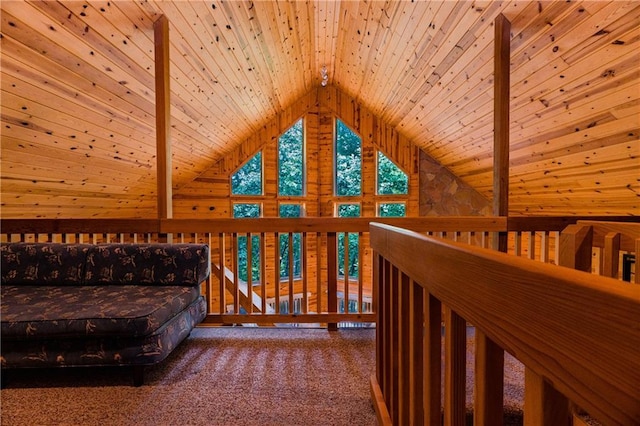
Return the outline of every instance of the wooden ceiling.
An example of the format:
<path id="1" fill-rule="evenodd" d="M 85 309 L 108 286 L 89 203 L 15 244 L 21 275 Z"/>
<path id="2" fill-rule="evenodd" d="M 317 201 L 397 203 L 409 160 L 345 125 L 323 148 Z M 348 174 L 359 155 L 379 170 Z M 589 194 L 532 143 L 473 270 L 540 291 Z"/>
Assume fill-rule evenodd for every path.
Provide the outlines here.
<path id="1" fill-rule="evenodd" d="M 163 13 L 170 23 L 172 157 L 174 192 L 182 188 L 280 112 L 311 91 L 321 89 L 321 68 L 327 66 L 328 83 L 360 102 L 489 199 L 492 195 L 493 21 L 502 12 L 512 23 L 510 214 L 638 214 L 640 202 L 640 1 L 335 1 L 29 1 L 1 1 L 2 217 L 153 217 L 156 192 L 153 22 Z"/>

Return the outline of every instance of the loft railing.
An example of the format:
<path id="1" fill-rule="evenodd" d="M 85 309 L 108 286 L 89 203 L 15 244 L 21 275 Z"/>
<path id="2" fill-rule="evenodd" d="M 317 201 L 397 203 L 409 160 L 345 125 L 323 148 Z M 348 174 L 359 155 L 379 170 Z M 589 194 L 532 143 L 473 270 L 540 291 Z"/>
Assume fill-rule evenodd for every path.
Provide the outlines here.
<path id="1" fill-rule="evenodd" d="M 80 242 L 93 244 L 119 242 L 126 243 L 167 241 L 208 243 L 211 249 L 212 275 L 202 288 L 207 300 L 209 313 L 204 323 L 217 324 L 253 323 L 267 325 L 283 323 L 311 323 L 328 324 L 334 329 L 336 323 L 374 322 L 377 303 L 372 277 L 373 258 L 369 242 L 369 223 L 373 220 L 431 235 L 484 247 L 490 247 L 493 234 L 508 231 L 511 253 L 546 262 L 556 262 L 559 252 L 555 249 L 560 229 L 579 218 L 525 218 L 511 219 L 496 217 L 439 217 L 433 218 L 309 218 L 283 219 L 279 218 L 194 220 L 182 219 L 5 219 L 0 221 L 0 241 Z M 280 270 L 286 263 L 288 271 L 293 271 L 293 250 L 280 251 L 280 244 L 289 245 L 294 238 L 299 239 L 299 273 L 281 276 Z M 338 264 L 339 242 L 349 239 L 349 235 L 357 235 L 359 249 L 356 256 L 344 253 L 342 265 Z M 353 277 L 340 272 L 354 269 L 350 262 L 357 263 L 358 275 Z M 246 246 L 244 263 L 239 260 L 238 246 Z M 256 267 L 246 268 L 255 263 Z"/>
<path id="2" fill-rule="evenodd" d="M 585 412 L 605 424 L 640 425 L 640 358 L 636 355 L 640 342 L 640 286 L 614 279 L 493 251 L 432 237 L 385 225 L 373 224 L 371 228 L 371 246 L 374 251 L 374 287 L 378 290 L 377 353 L 376 373 L 371 382 L 372 394 L 380 425 L 442 424 L 464 424 L 465 408 L 466 323 L 476 327 L 474 422 L 479 425 L 502 424 L 503 379 L 500 360 L 506 350 L 525 365 L 524 425 L 558 425 L 583 424 L 579 413 Z M 597 224 L 593 222 L 577 222 L 559 236 L 558 263 L 591 271 L 591 260 L 601 247 L 609 264 L 624 250 L 637 251 L 640 247 L 640 224 Z M 444 384 L 442 378 L 441 349 L 444 353 Z"/>
<path id="3" fill-rule="evenodd" d="M 1 221 L 0 240 L 5 241 L 76 242 L 90 243 L 183 242 L 207 243 L 210 247 L 212 271 L 211 278 L 202 287 L 208 304 L 208 315 L 204 323 L 217 324 L 249 323 L 267 325 L 283 323 L 309 323 L 328 324 L 332 329 L 339 323 L 375 322 L 376 301 L 372 287 L 371 268 L 372 261 L 368 230 L 370 219 L 360 218 L 262 218 L 258 219 L 223 219 L 201 220 L 171 219 L 164 220 L 82 219 L 5 219 Z M 423 219 L 389 218 L 386 222 L 423 232 L 439 232 L 459 235 L 463 232 L 487 241 L 489 233 L 506 229 L 506 218 L 466 218 Z M 295 237 L 299 243 L 298 268 L 294 268 L 294 250 L 281 250 L 281 244 L 291 246 Z M 358 235 L 357 255 L 352 252 L 349 256 L 349 235 Z M 282 278 L 280 270 L 299 270 L 298 274 L 289 273 Z M 297 307 L 295 311 L 280 312 L 282 306 Z M 338 264 L 339 250 L 344 252 L 342 264 Z M 358 269 L 357 276 L 341 273 Z M 341 240 L 344 248 L 338 248 Z"/>

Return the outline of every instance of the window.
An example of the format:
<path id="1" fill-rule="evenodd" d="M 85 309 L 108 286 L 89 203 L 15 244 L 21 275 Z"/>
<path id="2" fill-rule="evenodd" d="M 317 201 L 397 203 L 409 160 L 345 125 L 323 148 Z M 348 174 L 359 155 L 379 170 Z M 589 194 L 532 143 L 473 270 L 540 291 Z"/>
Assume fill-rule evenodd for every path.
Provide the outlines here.
<path id="1" fill-rule="evenodd" d="M 335 149 L 335 193 L 339 196 L 361 196 L 361 183 L 362 179 L 361 166 L 362 139 L 340 120 L 336 118 Z"/>
<path id="2" fill-rule="evenodd" d="M 293 233 L 289 239 L 289 234 L 279 234 L 280 272 L 280 279 L 290 277 L 290 268 L 289 257 L 291 251 L 293 260 L 293 277 L 297 278 L 301 277 L 302 263 L 302 237 L 300 233 Z M 303 216 L 303 205 L 299 204 L 280 204 L 279 209 L 279 216 L 285 218 L 294 218 Z"/>
<path id="3" fill-rule="evenodd" d="M 339 217 L 360 217 L 360 203 L 338 203 L 337 206 L 337 210 L 336 215 Z"/>
<path id="4" fill-rule="evenodd" d="M 378 217 L 402 217 L 406 216 L 406 204 L 403 202 L 393 202 L 389 203 L 378 203 Z"/>
<path id="5" fill-rule="evenodd" d="M 303 119 L 300 119 L 284 133 L 278 138 L 278 194 L 281 196 L 303 196 L 305 191 L 304 152 Z"/>
<path id="6" fill-rule="evenodd" d="M 261 152 L 258 152 L 255 156 L 248 161 L 235 173 L 231 176 L 231 191 L 232 195 L 263 195 L 262 172 L 262 161 Z"/>
<path id="7" fill-rule="evenodd" d="M 256 218 L 261 216 L 261 211 L 260 204 L 256 203 L 235 203 L 233 206 L 233 218 Z"/>
<path id="8" fill-rule="evenodd" d="M 377 191 L 379 195 L 389 195 L 408 194 L 408 176 L 392 161 L 385 155 L 382 152 L 378 151 L 377 162 Z"/>
<path id="9" fill-rule="evenodd" d="M 238 257 L 238 278 L 244 282 L 248 282 L 248 271 L 249 267 L 248 262 L 248 239 L 246 235 L 238 236 L 238 245 L 237 249 Z M 260 283 L 260 238 L 257 236 L 251 236 L 251 278 L 252 284 Z M 259 203 L 237 203 L 233 205 L 233 218 L 253 218 L 260 217 L 261 207 Z"/>

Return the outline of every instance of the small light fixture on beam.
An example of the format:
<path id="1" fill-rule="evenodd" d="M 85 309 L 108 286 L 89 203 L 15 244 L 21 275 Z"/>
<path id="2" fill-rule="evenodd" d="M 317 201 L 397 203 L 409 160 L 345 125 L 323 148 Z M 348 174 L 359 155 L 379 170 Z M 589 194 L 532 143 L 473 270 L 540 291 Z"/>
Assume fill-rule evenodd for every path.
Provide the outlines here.
<path id="1" fill-rule="evenodd" d="M 320 73 L 322 78 L 321 84 L 323 87 L 327 86 L 328 82 L 328 76 L 327 69 L 326 65 L 323 65 L 323 66 Z"/>

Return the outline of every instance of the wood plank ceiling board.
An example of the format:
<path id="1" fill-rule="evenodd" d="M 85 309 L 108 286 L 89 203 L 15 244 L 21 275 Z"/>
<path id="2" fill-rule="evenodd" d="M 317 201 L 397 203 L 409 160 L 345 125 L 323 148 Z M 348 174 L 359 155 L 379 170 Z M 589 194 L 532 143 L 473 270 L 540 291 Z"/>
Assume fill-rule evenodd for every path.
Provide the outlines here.
<path id="1" fill-rule="evenodd" d="M 363 107 L 363 112 L 340 108 L 348 114 L 374 114 L 383 120 L 386 129 L 413 143 L 490 200 L 492 196 L 493 98 L 493 21 L 500 12 L 511 21 L 511 57 L 510 214 L 639 214 L 640 60 L 640 4 L 636 1 L 430 1 L 247 1 L 51 1 L 37 0 L 0 2 L 2 185 L 2 217 L 15 217 L 30 212 L 42 216 L 155 217 L 155 110 L 153 21 L 165 14 L 170 22 L 172 179 L 174 189 L 184 188 L 220 161 L 235 165 L 254 153 L 236 150 L 245 140 L 261 146 L 264 129 L 276 117 L 288 123 L 304 110 L 310 92 L 320 94 L 321 68 L 327 66 L 328 86 L 320 97 L 330 110 L 348 97 Z M 18 199 L 30 206 L 21 210 Z"/>

